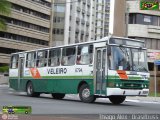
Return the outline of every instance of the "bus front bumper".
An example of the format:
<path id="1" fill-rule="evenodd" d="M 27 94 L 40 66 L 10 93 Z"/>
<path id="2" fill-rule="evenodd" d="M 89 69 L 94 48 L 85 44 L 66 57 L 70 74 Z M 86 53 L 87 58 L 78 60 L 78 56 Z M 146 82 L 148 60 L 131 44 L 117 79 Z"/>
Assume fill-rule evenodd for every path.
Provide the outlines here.
<path id="1" fill-rule="evenodd" d="M 106 90 L 107 96 L 117 95 L 132 96 L 147 96 L 149 93 L 149 89 L 140 89 L 142 90 L 134 89 L 127 89 L 113 88 L 108 88 L 106 89 L 107 91 Z"/>

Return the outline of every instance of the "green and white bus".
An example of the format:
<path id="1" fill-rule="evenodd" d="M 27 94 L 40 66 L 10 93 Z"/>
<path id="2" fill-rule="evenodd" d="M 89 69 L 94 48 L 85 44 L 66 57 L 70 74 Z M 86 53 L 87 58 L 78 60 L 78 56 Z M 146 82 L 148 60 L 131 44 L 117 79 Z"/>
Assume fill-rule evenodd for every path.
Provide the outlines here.
<path id="1" fill-rule="evenodd" d="M 46 48 L 28 51 L 15 53 L 11 55 L 11 60 L 9 74 L 9 79 L 10 87 L 16 90 L 22 91 L 26 91 L 28 96 L 38 97 L 41 93 L 52 94 L 53 98 L 58 99 L 63 99 L 65 96 L 65 94 L 79 94 L 80 99 L 84 102 L 88 103 L 93 102 L 98 98 L 103 97 L 109 98 L 110 101 L 114 104 L 119 104 L 123 102 L 127 96 L 147 96 L 149 92 L 149 74 L 147 64 L 147 59 L 146 52 L 147 50 L 143 41 L 133 39 L 117 37 L 105 37 L 99 40 L 63 46 Z"/>

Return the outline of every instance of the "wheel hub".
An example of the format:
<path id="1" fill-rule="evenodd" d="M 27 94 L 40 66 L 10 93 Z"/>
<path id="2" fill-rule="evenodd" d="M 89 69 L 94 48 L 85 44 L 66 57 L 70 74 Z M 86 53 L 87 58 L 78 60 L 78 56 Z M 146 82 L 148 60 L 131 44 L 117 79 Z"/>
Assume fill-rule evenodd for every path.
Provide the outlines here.
<path id="1" fill-rule="evenodd" d="M 88 98 L 90 95 L 90 90 L 87 88 L 83 90 L 82 95 L 84 98 Z"/>

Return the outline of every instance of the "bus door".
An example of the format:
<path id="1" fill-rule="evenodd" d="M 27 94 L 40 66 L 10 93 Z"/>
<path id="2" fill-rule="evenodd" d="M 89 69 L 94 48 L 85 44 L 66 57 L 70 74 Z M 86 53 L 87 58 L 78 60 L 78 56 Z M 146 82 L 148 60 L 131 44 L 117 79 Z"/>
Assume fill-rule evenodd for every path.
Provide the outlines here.
<path id="1" fill-rule="evenodd" d="M 18 69 L 18 89 L 22 89 L 20 88 L 21 84 L 21 78 L 23 77 L 24 65 L 24 58 L 21 58 L 20 56 L 19 61 L 18 66 L 19 64 Z"/>
<path id="2" fill-rule="evenodd" d="M 96 74 L 95 80 L 96 78 L 95 83 L 96 83 L 95 88 L 95 93 L 98 94 L 105 95 L 106 93 L 106 86 L 105 73 L 106 59 L 106 48 L 97 48 L 96 51 L 96 56 L 95 61 L 96 59 L 95 64 L 95 76 Z"/>

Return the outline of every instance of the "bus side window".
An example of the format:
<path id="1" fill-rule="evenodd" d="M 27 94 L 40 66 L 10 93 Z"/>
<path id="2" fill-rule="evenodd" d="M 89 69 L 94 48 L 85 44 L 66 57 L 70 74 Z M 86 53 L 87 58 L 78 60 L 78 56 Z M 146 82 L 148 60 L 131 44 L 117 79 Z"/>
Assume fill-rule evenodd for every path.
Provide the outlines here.
<path id="1" fill-rule="evenodd" d="M 11 66 L 9 66 L 13 69 L 18 68 L 18 64 L 19 56 L 17 55 L 13 55 L 11 58 Z"/>
<path id="2" fill-rule="evenodd" d="M 58 49 L 54 49 L 49 51 L 49 58 L 48 65 L 51 66 L 59 66 L 60 64 L 60 56 L 61 50 L 59 47 Z"/>
<path id="3" fill-rule="evenodd" d="M 82 46 L 78 46 L 77 60 L 76 63 L 79 64 L 92 64 L 93 60 L 93 45 L 84 45 Z"/>
<path id="4" fill-rule="evenodd" d="M 46 50 L 44 51 L 38 51 L 37 54 L 36 66 L 39 67 L 43 67 L 47 66 L 47 55 L 48 51 Z"/>
<path id="5" fill-rule="evenodd" d="M 26 66 L 26 67 L 31 68 L 31 67 L 35 67 L 35 63 L 36 53 L 34 52 L 29 52 L 31 53 L 27 53 Z"/>
<path id="6" fill-rule="evenodd" d="M 61 64 L 64 65 L 74 65 L 75 63 L 75 55 L 76 57 L 75 52 L 76 54 L 75 50 L 76 52 L 76 47 L 75 46 L 73 47 L 63 48 L 62 57 Z"/>

